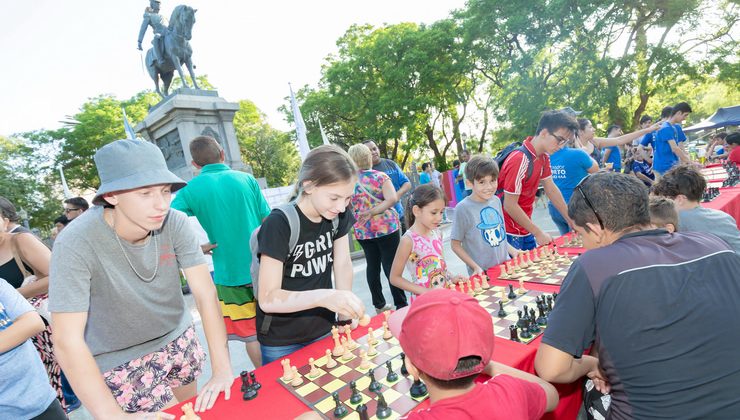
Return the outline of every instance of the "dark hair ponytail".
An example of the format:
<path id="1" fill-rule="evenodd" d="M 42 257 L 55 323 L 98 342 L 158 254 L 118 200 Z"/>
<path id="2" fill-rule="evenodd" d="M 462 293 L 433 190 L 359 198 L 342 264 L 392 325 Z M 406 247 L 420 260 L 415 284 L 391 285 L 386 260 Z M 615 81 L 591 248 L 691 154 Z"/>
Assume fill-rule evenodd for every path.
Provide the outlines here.
<path id="1" fill-rule="evenodd" d="M 405 211 L 405 216 L 407 225 L 409 228 L 415 223 L 415 217 L 413 213 L 413 207 L 416 206 L 422 208 L 431 203 L 437 200 L 444 200 L 444 194 L 442 190 L 434 185 L 429 183 L 417 187 L 406 202 Z"/>

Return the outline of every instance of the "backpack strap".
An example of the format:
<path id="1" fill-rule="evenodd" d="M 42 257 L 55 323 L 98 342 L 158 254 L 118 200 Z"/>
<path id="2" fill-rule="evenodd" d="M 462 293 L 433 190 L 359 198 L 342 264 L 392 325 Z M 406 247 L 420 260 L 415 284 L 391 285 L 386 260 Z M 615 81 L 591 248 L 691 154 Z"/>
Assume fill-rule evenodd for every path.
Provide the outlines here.
<path id="1" fill-rule="evenodd" d="M 295 202 L 289 202 L 276 207 L 276 209 L 282 212 L 286 217 L 288 221 L 290 233 L 289 242 L 289 251 L 288 255 L 290 255 L 295 248 L 297 244 L 300 232 L 300 221 L 298 213 L 295 206 Z"/>
<path id="2" fill-rule="evenodd" d="M 528 180 L 533 174 L 534 164 L 535 157 L 523 143 L 522 145 L 515 150 L 521 151 L 528 161 L 526 175 L 524 181 Z M 503 188 L 498 188 L 494 194 L 499 197 L 503 206 L 504 192 Z"/>

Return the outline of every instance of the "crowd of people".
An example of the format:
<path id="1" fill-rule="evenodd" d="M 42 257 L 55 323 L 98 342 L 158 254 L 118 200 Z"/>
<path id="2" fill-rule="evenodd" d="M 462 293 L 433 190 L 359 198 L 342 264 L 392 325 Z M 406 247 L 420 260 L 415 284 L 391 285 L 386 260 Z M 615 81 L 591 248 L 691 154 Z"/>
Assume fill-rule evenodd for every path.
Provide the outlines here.
<path id="1" fill-rule="evenodd" d="M 551 383 L 568 383 L 588 377 L 595 392 L 610 395 L 610 418 L 740 418 L 740 364 L 733 355 L 740 342 L 740 332 L 731 327 L 740 317 L 740 287 L 735 280 L 740 269 L 740 233 L 732 216 L 699 205 L 707 181 L 680 144 L 686 139 L 679 125 L 692 109 L 683 102 L 671 108 L 659 123 L 643 117 L 640 130 L 625 135 L 619 126 L 610 127 L 605 138 L 596 137 L 592 123 L 569 108 L 544 112 L 532 136 L 500 158 L 463 153 L 454 175 L 465 197 L 456 206 L 450 234 L 452 252 L 466 264 L 467 276 L 449 271 L 440 230 L 447 202 L 440 175 L 429 162 L 422 165 L 421 185 L 414 189 L 397 163 L 381 157 L 375 141 L 359 142 L 346 151 L 332 144 L 315 148 L 303 159 L 292 200 L 271 210 L 253 177 L 224 165 L 224 151 L 215 139 L 201 135 L 188 143 L 196 176 L 188 184 L 168 170 L 161 151 L 151 142 L 119 139 L 98 149 L 94 159 L 101 182 L 90 207 L 83 198 L 67 199 L 52 251 L 19 224 L 13 204 L 1 197 L 0 270 L 0 410 L 15 418 L 60 419 L 82 402 L 95 418 L 148 418 L 179 401 L 195 397 L 195 411 L 209 410 L 222 393 L 228 400 L 233 379 L 227 340 L 240 340 L 255 367 L 270 363 L 329 336 L 333 327 L 354 328 L 368 310 L 352 289 L 354 273 L 350 256 L 349 233 L 359 242 L 367 262 L 366 279 L 376 314 L 395 307 L 391 326 L 404 351 L 409 372 L 427 383 L 432 404 L 428 410 L 407 415 L 411 418 L 511 418 L 537 418 L 556 407 L 559 397 Z M 550 200 L 549 212 L 561 233 L 577 231 L 588 251 L 575 261 L 564 281 L 535 360 L 536 376 L 492 361 L 494 339 L 490 316 L 471 298 L 451 290 L 440 290 L 554 239 L 531 219 L 539 188 Z M 188 281 L 205 333 L 208 351 L 201 347 L 180 289 L 181 272 Z M 713 144 L 709 157 L 735 154 L 736 132 Z M 199 390 L 196 384 L 207 356 L 213 374 Z M 197 238 L 187 217 L 195 217 L 208 236 L 207 244 Z M 393 305 L 384 300 L 381 268 L 387 278 Z M 478 385 L 472 381 L 482 372 L 494 378 Z M 635 145 L 622 159 L 621 145 Z M 206 264 L 205 253 L 213 257 L 213 270 Z"/>

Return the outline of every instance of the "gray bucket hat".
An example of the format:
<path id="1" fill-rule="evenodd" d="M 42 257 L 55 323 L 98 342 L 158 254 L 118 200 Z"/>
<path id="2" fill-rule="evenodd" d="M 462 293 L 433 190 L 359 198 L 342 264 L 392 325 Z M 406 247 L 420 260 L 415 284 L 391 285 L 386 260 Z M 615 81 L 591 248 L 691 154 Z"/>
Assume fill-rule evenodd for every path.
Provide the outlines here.
<path id="1" fill-rule="evenodd" d="M 185 186 L 186 182 L 168 170 L 165 160 L 159 148 L 149 141 L 133 140 L 117 140 L 102 147 L 95 153 L 94 159 L 101 182 L 100 186 L 92 202 L 97 205 L 104 205 L 103 195 L 107 193 L 132 189 L 161 184 L 171 184 L 173 192 Z"/>
<path id="2" fill-rule="evenodd" d="M 561 112 L 563 112 L 573 117 L 575 117 L 581 114 L 583 112 L 574 110 L 572 107 L 565 107 L 558 110 Z"/>

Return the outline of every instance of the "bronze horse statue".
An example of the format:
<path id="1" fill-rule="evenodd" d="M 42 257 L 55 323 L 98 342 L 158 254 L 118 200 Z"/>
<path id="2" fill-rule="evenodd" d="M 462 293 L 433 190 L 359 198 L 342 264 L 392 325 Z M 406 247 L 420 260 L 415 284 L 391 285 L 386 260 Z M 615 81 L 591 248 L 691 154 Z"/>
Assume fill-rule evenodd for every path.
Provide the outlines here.
<path id="1" fill-rule="evenodd" d="M 192 35 L 192 28 L 195 22 L 195 14 L 197 10 L 185 5 L 178 5 L 172 13 L 168 28 L 163 37 L 164 52 L 162 62 L 157 62 L 151 47 L 146 53 L 146 67 L 155 85 L 155 90 L 161 97 L 166 97 L 176 69 L 184 86 L 189 87 L 182 71 L 182 64 L 186 65 L 192 80 L 195 89 L 199 89 L 193 69 L 192 58 L 192 49 L 189 43 Z M 162 79 L 164 93 L 160 92 L 159 79 Z"/>

